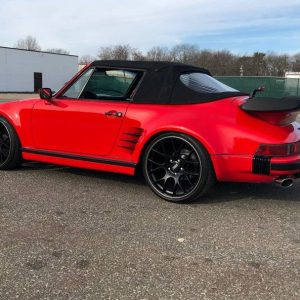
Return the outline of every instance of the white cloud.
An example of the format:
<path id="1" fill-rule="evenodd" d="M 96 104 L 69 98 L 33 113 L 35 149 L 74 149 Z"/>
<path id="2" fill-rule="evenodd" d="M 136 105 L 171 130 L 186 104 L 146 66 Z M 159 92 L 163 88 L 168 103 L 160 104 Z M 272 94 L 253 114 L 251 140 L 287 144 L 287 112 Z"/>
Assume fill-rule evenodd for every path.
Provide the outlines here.
<path id="1" fill-rule="evenodd" d="M 289 0 L 283 1 L 275 0 L 271 2 L 254 0 L 250 1 L 218 0 L 146 0 L 142 1 L 132 0 L 88 0 L 84 1 L 58 0 L 47 1 L 29 0 L 0 0 L 0 45 L 11 46 L 20 38 L 30 35 L 36 36 L 43 48 L 64 48 L 75 54 L 96 54 L 100 46 L 122 43 L 128 43 L 143 50 L 155 45 L 171 46 L 181 42 L 186 42 L 195 37 L 202 37 L 215 34 L 225 34 L 246 28 L 267 28 L 276 30 L 286 26 L 299 28 L 300 20 L 295 14 L 300 10 L 299 0 Z M 258 30 L 257 34 L 258 38 L 263 38 Z"/>

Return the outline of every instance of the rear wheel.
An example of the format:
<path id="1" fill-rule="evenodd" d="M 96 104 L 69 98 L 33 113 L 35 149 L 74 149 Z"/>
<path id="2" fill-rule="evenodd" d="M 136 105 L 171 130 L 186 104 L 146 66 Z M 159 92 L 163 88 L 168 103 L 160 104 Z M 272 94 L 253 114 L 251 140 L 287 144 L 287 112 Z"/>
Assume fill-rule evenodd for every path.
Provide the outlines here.
<path id="1" fill-rule="evenodd" d="M 20 146 L 20 142 L 16 133 L 14 129 L 5 118 L 0 117 L 0 170 L 5 170 L 12 169 L 16 167 L 21 163 L 22 159 Z"/>
<path id="2" fill-rule="evenodd" d="M 176 202 L 186 202 L 194 200 L 205 194 L 214 182 L 214 171 L 208 153 L 199 142 L 187 135 L 178 133 L 167 133 L 159 136 L 152 141 L 147 148 L 143 160 L 143 170 L 145 178 L 150 187 L 157 195 L 166 200 Z"/>

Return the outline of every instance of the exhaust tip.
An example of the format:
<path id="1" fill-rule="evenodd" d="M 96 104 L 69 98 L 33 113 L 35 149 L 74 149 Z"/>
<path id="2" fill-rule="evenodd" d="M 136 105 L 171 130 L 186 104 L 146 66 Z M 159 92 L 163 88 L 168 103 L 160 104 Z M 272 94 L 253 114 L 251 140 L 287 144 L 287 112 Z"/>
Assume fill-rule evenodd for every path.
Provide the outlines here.
<path id="1" fill-rule="evenodd" d="M 289 178 L 287 179 L 286 179 L 282 182 L 281 186 L 285 188 L 287 188 L 292 187 L 294 182 L 293 179 Z"/>
<path id="2" fill-rule="evenodd" d="M 292 178 L 286 177 L 288 178 L 280 178 L 275 180 L 276 183 L 280 185 L 280 186 L 284 188 L 288 188 L 293 186 L 294 182 L 293 178 Z"/>

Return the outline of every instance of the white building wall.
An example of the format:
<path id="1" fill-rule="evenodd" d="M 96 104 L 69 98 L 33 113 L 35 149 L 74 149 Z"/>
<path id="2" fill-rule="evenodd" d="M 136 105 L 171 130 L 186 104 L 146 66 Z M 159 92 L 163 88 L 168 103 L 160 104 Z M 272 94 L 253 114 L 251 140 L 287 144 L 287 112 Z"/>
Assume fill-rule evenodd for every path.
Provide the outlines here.
<path id="1" fill-rule="evenodd" d="M 300 77 L 300 72 L 294 72 L 288 71 L 290 72 L 286 72 L 285 75 L 286 78 L 295 78 L 299 79 Z"/>
<path id="2" fill-rule="evenodd" d="M 38 72 L 43 74 L 43 87 L 48 87 L 56 91 L 65 84 L 64 83 L 73 77 L 78 71 L 78 56 L 62 55 L 49 53 L 34 51 L 29 51 L 10 48 L 0 47 L 0 92 L 34 92 L 34 72 Z"/>

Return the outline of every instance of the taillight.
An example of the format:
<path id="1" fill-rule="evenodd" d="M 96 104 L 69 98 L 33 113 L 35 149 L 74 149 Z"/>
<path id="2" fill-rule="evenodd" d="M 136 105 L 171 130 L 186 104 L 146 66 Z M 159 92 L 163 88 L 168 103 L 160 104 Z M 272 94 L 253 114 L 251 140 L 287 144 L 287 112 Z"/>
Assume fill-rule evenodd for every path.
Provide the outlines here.
<path id="1" fill-rule="evenodd" d="M 275 156 L 280 157 L 296 155 L 300 155 L 300 141 L 299 141 L 295 143 L 283 144 L 276 145 L 272 144 L 264 144 L 260 145 L 256 153 L 256 155 L 265 156 Z"/>
<path id="2" fill-rule="evenodd" d="M 300 141 L 296 143 L 295 142 L 294 149 L 295 154 L 300 154 Z"/>

